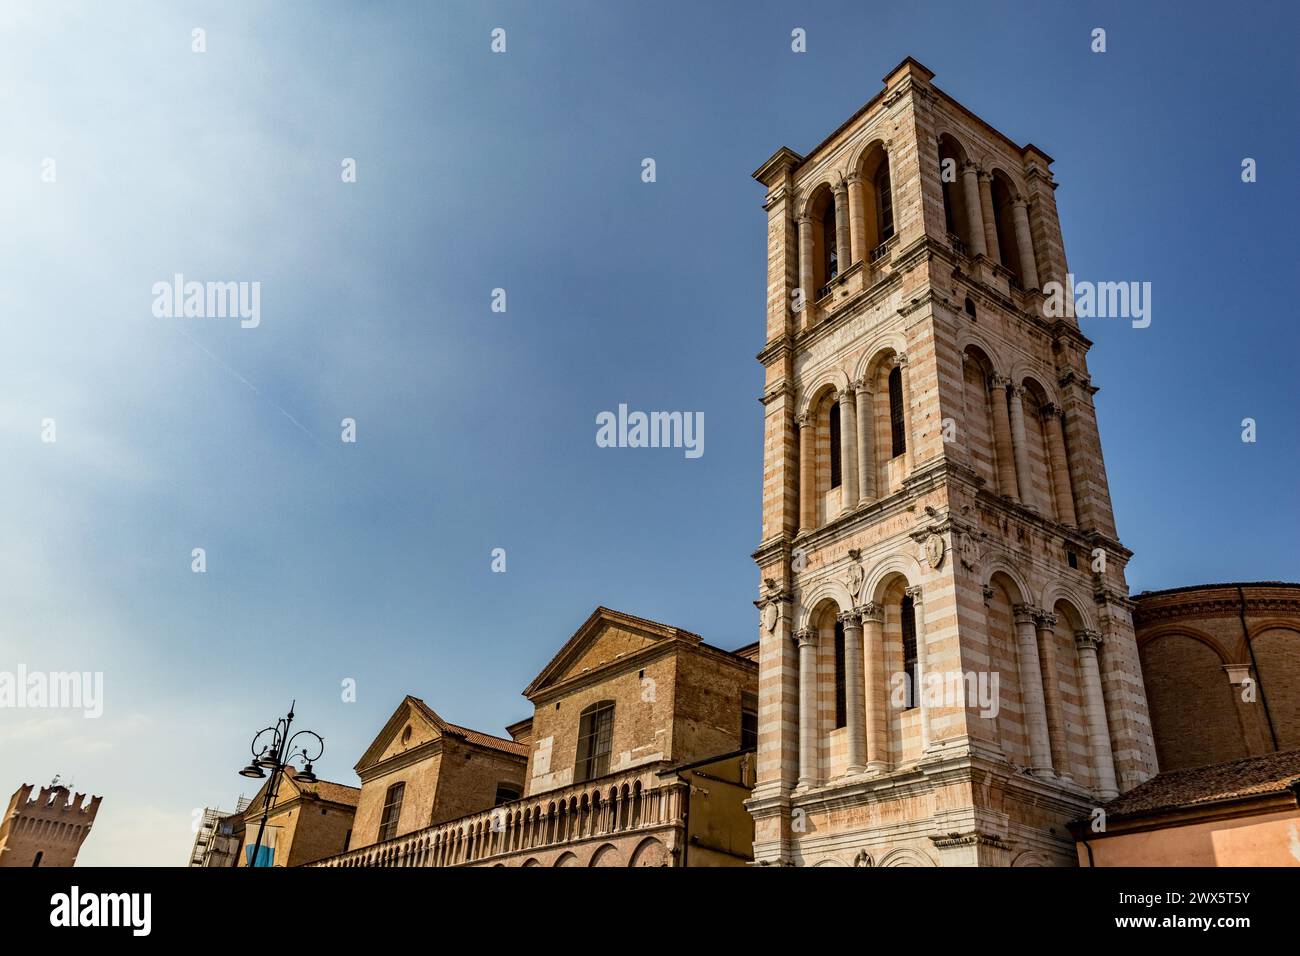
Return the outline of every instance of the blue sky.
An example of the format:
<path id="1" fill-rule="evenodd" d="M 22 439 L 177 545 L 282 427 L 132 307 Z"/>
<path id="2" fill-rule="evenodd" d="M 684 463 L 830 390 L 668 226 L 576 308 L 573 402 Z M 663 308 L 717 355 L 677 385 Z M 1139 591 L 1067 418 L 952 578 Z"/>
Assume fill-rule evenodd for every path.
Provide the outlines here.
<path id="1" fill-rule="evenodd" d="M 352 784 L 352 765 L 405 693 L 421 696 L 448 719 L 495 732 L 529 712 L 519 692 L 598 603 L 676 624 L 729 648 L 754 640 L 759 514 L 766 220 L 751 172 L 781 144 L 805 152 L 879 90 L 883 74 L 909 54 L 936 71 L 936 84 L 1011 137 L 1052 154 L 1067 255 L 1078 277 L 1153 282 L 1151 328 L 1085 319 L 1110 483 L 1133 591 L 1220 580 L 1300 579 L 1294 317 L 1297 19 L 1284 5 L 1132 4 L 212 3 L 179 4 L 15 3 L 0 11 L 4 283 L 0 283 L 0 669 L 104 671 L 105 716 L 91 721 L 64 711 L 0 711 L 0 791 L 60 774 L 106 798 L 81 862 L 179 865 L 187 856 L 193 807 L 234 802 L 250 736 L 297 699 L 300 722 L 327 738 L 320 775 Z M 595 415 L 618 406 L 705 412 L 705 454 L 596 448 Z M 178 272 L 194 279 L 261 281 L 261 324 L 151 316 L 151 285 Z M 357 419 L 357 444 L 339 442 L 341 418 Z M 1259 182 L 1240 182 L 1242 157 L 1258 160 Z M 792 28 L 808 30 L 808 53 L 790 52 Z M 491 573 L 491 549 L 506 548 L 508 573 Z M 342 158 L 357 159 L 358 182 L 340 182 Z M 1107 29 L 1107 53 L 1088 50 L 1095 26 Z M 207 574 L 190 572 L 194 547 L 207 549 Z M 507 53 L 489 52 L 494 27 L 507 30 Z M 489 310 L 492 288 L 507 289 L 506 313 Z M 1239 440 L 1246 416 L 1259 422 L 1255 445 Z M 191 53 L 192 28 L 206 29 L 207 53 Z M 657 183 L 640 181 L 642 158 L 656 159 Z M 40 442 L 43 418 L 56 419 L 57 442 Z M 357 702 L 340 701 L 343 679 L 357 680 Z M 41 181 L 43 159 L 56 160 L 57 182 Z"/>

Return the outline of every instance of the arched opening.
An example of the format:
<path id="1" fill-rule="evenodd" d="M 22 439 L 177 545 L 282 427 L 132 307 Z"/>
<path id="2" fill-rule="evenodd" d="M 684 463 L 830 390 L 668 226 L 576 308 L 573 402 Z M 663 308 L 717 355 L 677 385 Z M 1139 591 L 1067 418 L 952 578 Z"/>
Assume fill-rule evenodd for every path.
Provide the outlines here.
<path id="1" fill-rule="evenodd" d="M 895 233 L 892 189 L 889 158 L 882 145 L 877 143 L 864 152 L 857 169 L 862 191 L 862 225 L 864 234 L 862 246 L 866 259 L 873 262 L 883 257 L 883 246 Z"/>
<path id="2" fill-rule="evenodd" d="M 1014 608 L 1025 600 L 1019 586 L 1005 572 L 997 571 L 990 577 L 985 604 L 987 626 L 984 636 L 990 672 L 999 674 L 999 704 L 994 710 L 992 734 L 1009 761 L 1016 766 L 1027 768 L 1031 765 L 1031 754 L 1016 642 Z M 971 635 L 977 641 L 980 635 Z"/>
<path id="3" fill-rule="evenodd" d="M 998 170 L 993 170 L 991 188 L 994 222 L 998 242 L 1001 264 L 1013 274 L 1017 286 L 1023 286 L 1023 275 L 1016 236 L 1014 214 L 1012 205 L 1017 195 L 1015 188 L 1005 174 Z"/>
<path id="4" fill-rule="evenodd" d="M 840 270 L 837 254 L 837 238 L 834 196 L 830 186 L 824 184 L 810 198 L 808 212 L 812 221 L 814 299 L 819 300 L 829 292 L 828 285 Z"/>
<path id="5" fill-rule="evenodd" d="M 1060 521 L 1063 517 L 1057 513 L 1052 484 L 1052 467 L 1047 429 L 1051 424 L 1047 418 L 1046 410 L 1049 405 L 1048 395 L 1042 385 L 1029 377 L 1023 380 L 1022 407 L 1025 422 L 1026 450 L 1031 475 L 1019 477 L 1022 503 L 1037 510 L 1043 515 Z"/>
<path id="6" fill-rule="evenodd" d="M 967 154 L 960 143 L 945 133 L 939 140 L 940 176 L 946 229 L 949 236 L 956 239 L 959 253 L 970 254 L 971 240 L 965 192 L 966 185 L 961 171 L 967 160 Z"/>
<path id="7" fill-rule="evenodd" d="M 991 490 L 1001 490 L 998 483 L 997 456 L 989 383 L 993 373 L 992 363 L 981 349 L 973 345 L 967 347 L 962 354 L 963 388 L 963 415 L 964 427 L 957 431 L 958 444 L 965 449 L 968 464 Z"/>

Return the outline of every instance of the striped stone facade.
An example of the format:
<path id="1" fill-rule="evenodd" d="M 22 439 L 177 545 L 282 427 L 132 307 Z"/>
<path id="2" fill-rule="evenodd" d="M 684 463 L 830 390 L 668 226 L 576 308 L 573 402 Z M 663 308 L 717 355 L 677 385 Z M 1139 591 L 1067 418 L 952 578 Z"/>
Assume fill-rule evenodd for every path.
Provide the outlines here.
<path id="1" fill-rule="evenodd" d="M 1156 773 L 1156 760 L 1123 569 L 1130 555 L 1116 536 L 1085 356 L 1090 344 L 1073 318 L 1045 318 L 1043 285 L 1067 275 L 1048 157 L 1034 146 L 1017 146 L 932 85 L 932 73 L 909 58 L 887 76 L 883 90 L 806 157 L 783 147 L 754 174 L 767 189 L 768 235 L 767 344 L 759 355 L 766 377 L 762 539 L 754 556 L 760 571 L 759 739 L 757 785 L 748 805 L 756 820 L 755 862 L 788 865 L 1072 865 L 1076 857 L 1065 823 Z"/>

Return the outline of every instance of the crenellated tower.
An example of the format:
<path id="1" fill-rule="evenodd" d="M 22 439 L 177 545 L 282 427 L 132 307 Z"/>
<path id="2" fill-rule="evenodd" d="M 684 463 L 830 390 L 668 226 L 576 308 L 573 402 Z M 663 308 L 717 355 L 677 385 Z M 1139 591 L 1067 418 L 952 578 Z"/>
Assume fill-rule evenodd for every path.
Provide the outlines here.
<path id="1" fill-rule="evenodd" d="M 93 796 L 87 804 L 85 793 L 72 794 L 67 787 L 54 784 L 40 789 L 37 798 L 32 798 L 33 785 L 24 784 L 12 796 L 0 825 L 0 867 L 70 867 L 74 865 L 81 846 L 89 834 L 103 797 Z"/>

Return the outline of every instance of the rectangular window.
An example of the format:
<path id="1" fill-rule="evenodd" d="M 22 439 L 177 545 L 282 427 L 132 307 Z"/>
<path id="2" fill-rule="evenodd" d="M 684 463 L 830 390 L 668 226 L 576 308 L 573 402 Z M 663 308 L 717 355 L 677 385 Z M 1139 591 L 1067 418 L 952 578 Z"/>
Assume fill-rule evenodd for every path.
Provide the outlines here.
<path id="1" fill-rule="evenodd" d="M 842 622 L 836 621 L 834 633 L 835 679 L 835 727 L 840 728 L 846 726 L 846 678 L 845 655 L 845 637 L 844 626 Z"/>
<path id="2" fill-rule="evenodd" d="M 878 175 L 877 184 L 878 233 L 880 242 L 884 243 L 894 235 L 894 226 L 892 208 L 892 191 L 889 170 L 885 166 Z"/>
<path id="3" fill-rule="evenodd" d="M 906 434 L 904 412 L 901 368 L 895 366 L 891 371 L 888 378 L 888 392 L 890 411 L 891 441 L 891 457 L 897 457 L 903 455 L 906 450 Z"/>
<path id="4" fill-rule="evenodd" d="M 520 793 L 517 787 L 507 784 L 499 784 L 496 790 L 494 806 L 498 806 L 519 799 Z"/>
<path id="5" fill-rule="evenodd" d="M 603 701 L 587 708 L 581 713 L 575 773 L 575 782 L 584 782 L 608 774 L 612 742 L 612 733 L 614 706 L 613 701 Z"/>
<path id="6" fill-rule="evenodd" d="M 396 836 L 404 794 L 404 783 L 396 783 L 388 788 L 382 813 L 378 842 L 383 842 Z"/>
<path id="7" fill-rule="evenodd" d="M 742 698 L 742 702 L 740 743 L 741 749 L 756 749 L 758 742 L 758 711 L 757 696 L 750 693 L 745 693 Z"/>
<path id="8" fill-rule="evenodd" d="M 917 677 L 918 661 L 914 603 L 910 596 L 904 596 L 901 606 L 901 620 L 904 666 L 907 683 L 906 687 L 905 708 L 910 709 L 916 707 L 919 699 L 919 689 L 917 685 Z"/>
<path id="9" fill-rule="evenodd" d="M 830 487 L 835 488 L 841 486 L 842 476 L 841 447 L 841 425 L 840 404 L 837 402 L 831 406 L 829 415 Z"/>

